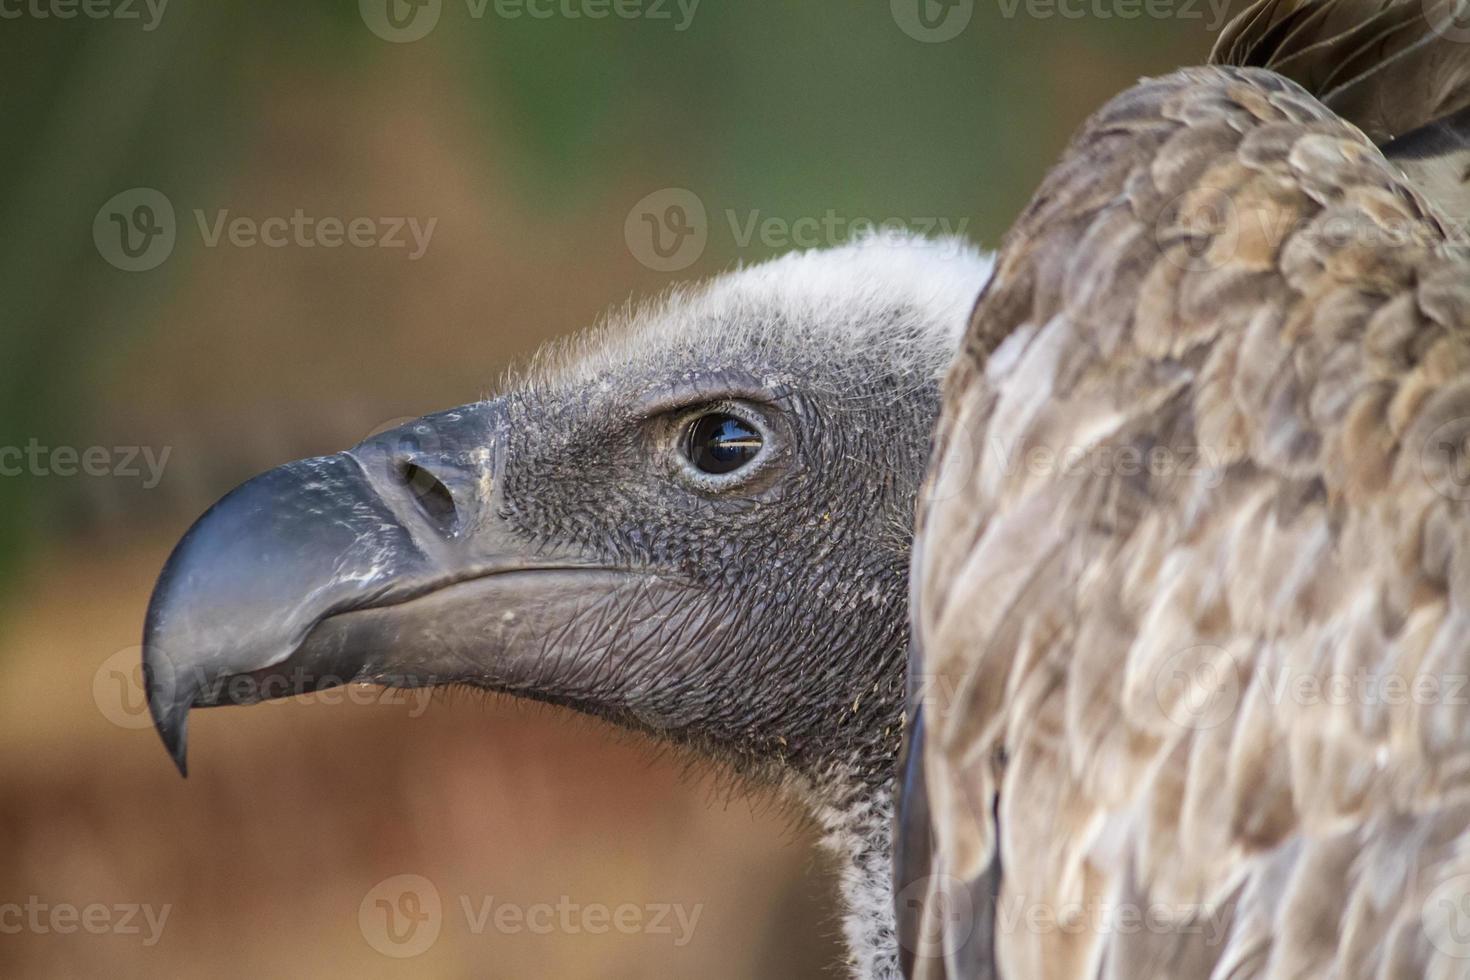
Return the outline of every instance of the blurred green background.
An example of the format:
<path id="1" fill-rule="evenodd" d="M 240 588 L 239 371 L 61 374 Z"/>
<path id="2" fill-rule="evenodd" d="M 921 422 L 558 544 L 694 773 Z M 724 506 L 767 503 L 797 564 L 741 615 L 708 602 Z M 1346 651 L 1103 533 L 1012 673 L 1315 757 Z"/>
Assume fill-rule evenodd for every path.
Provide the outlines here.
<path id="1" fill-rule="evenodd" d="M 88 0 L 0 0 L 0 217 L 0 447 L 34 447 L 50 468 L 0 476 L 0 725 L 0 902 L 169 904 L 173 910 L 158 943 L 116 933 L 0 932 L 0 975 L 248 974 L 611 977 L 840 975 L 831 881 L 803 825 L 774 801 L 736 795 L 588 722 L 483 698 L 440 699 L 418 714 L 401 705 L 293 703 L 194 723 L 194 777 L 179 782 L 139 712 L 135 649 L 151 581 L 172 542 L 210 501 L 260 468 L 348 446 L 390 422 L 478 398 L 546 339 L 580 329 L 616 302 L 784 250 L 778 233 L 742 240 L 753 220 L 792 230 L 801 218 L 830 244 L 865 219 L 950 227 L 993 247 L 1077 122 L 1139 76 L 1204 59 L 1218 15 L 1204 0 L 1162 1 L 1143 17 L 1125 0 L 933 4 L 933 0 L 768 3 L 560 0 L 524 10 L 520 0 L 255 0 Z M 698 926 L 687 945 L 661 935 L 475 934 L 454 909 L 464 895 L 507 900 L 702 904 Z M 319 219 L 412 217 L 434 230 L 420 258 L 408 248 L 211 243 L 198 222 L 294 215 Z M 442 936 L 420 956 L 398 960 L 375 951 L 358 924 L 359 905 L 378 881 L 404 872 L 431 879 L 446 903 Z M 705 246 L 668 271 L 634 240 L 639 206 L 674 187 L 692 192 L 706 211 Z M 176 213 L 174 246 L 152 269 L 126 272 L 105 237 L 114 213 L 133 219 L 136 187 L 160 192 Z M 56 447 L 104 448 L 108 473 L 60 475 Z M 954 37 L 938 42 L 913 16 L 918 1 L 929 17 L 969 15 Z M 385 28 L 388 2 L 408 29 Z"/>

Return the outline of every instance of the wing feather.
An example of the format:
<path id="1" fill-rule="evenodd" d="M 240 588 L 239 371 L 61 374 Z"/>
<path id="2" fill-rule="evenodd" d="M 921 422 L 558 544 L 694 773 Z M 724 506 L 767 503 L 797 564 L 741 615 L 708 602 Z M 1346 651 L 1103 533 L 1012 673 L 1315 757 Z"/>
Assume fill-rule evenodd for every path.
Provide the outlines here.
<path id="1" fill-rule="evenodd" d="M 1360 127 L 1436 204 L 1463 226 L 1470 221 L 1470 58 L 1465 51 L 1470 39 L 1470 4 L 1465 0 L 1258 0 L 1224 29 L 1211 54 L 1212 64 L 1267 68 L 1301 84 L 1339 116 Z"/>
<path id="2" fill-rule="evenodd" d="M 988 943 L 996 973 L 1009 978 L 1342 977 L 1462 976 L 1470 971 L 1470 646 L 1470 262 L 1449 239 L 1442 216 L 1367 139 L 1298 85 L 1263 70 L 1211 67 L 1146 82 L 1114 100 L 1085 126 L 1010 233 L 950 376 L 916 547 L 914 693 L 925 720 L 918 753 L 932 843 L 922 875 L 904 872 L 939 938 L 912 959 L 914 977 L 978 977 L 975 941 Z M 979 929 L 951 913 L 1002 868 L 992 921 Z M 1264 4 L 1248 23 L 1283 44 L 1307 29 Z"/>

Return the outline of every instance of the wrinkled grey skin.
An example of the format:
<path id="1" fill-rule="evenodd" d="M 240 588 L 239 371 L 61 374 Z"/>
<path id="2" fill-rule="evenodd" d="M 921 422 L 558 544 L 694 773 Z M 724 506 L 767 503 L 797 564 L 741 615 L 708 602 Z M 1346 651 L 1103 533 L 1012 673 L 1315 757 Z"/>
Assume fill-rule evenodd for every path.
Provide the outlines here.
<path id="1" fill-rule="evenodd" d="M 599 564 L 653 573 L 628 585 L 612 608 L 591 612 L 591 628 L 571 631 L 576 644 L 555 654 L 557 668 L 527 693 L 553 696 L 617 721 L 649 727 L 756 774 L 775 763 L 817 780 L 838 765 L 866 784 L 888 780 L 897 744 L 906 629 L 907 552 L 913 500 L 927 454 L 927 432 L 938 410 L 937 386 L 884 375 L 880 363 L 854 365 L 871 379 L 874 397 L 861 406 L 822 390 L 819 379 L 793 373 L 793 366 L 753 363 L 754 370 L 707 373 L 692 365 L 642 380 L 651 389 L 667 389 L 672 377 L 693 379 L 685 405 L 649 419 L 622 397 L 582 399 L 544 390 L 507 399 L 510 439 L 501 515 L 526 541 L 575 542 Z M 700 491 L 685 482 L 674 459 L 682 415 L 732 402 L 765 419 L 772 459 L 748 484 L 723 492 Z M 777 389 L 760 382 L 780 371 L 791 380 Z M 547 427 L 566 438 L 542 437 Z"/>
<path id="2" fill-rule="evenodd" d="M 692 749 L 751 779 L 792 790 L 807 802 L 848 864 L 843 886 L 860 922 L 849 926 L 857 970 L 868 976 L 892 975 L 892 932 L 887 900 L 888 801 L 902 726 L 908 562 L 915 498 L 925 467 L 952 325 L 983 284 L 969 252 L 942 275 L 968 283 L 940 304 L 928 289 L 887 301 L 873 285 L 847 310 L 820 291 L 799 303 L 775 287 L 747 293 L 738 272 L 721 292 L 674 296 L 662 313 L 645 312 L 492 400 L 427 417 L 336 455 L 293 463 L 264 474 L 222 499 L 182 540 L 159 579 L 145 627 L 144 661 L 154 719 L 182 769 L 189 707 L 255 701 L 358 679 L 407 686 L 459 683 L 563 705 Z M 763 432 L 762 457 L 729 477 L 711 478 L 690 467 L 684 450 L 688 423 L 709 410 L 738 414 Z M 806 288 L 819 259 L 793 257 L 777 270 Z"/>

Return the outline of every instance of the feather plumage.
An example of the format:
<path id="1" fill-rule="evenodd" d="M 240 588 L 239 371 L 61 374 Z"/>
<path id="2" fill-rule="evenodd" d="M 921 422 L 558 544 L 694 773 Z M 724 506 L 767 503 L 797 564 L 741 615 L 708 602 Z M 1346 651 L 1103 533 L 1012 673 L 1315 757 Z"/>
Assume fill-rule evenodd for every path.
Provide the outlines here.
<path id="1" fill-rule="evenodd" d="M 1470 221 L 1470 55 L 1470 5 L 1464 0 L 1258 0 L 1226 27 L 1211 54 L 1213 64 L 1266 68 L 1298 82 L 1340 117 L 1360 127 L 1423 190 L 1462 226 Z"/>
<path id="2" fill-rule="evenodd" d="M 1470 482 L 1470 260 L 1451 242 L 1445 217 L 1356 129 L 1297 84 L 1265 70 L 1207 67 L 1142 83 L 1087 122 L 1010 233 L 951 374 L 915 555 L 915 694 L 925 725 L 908 747 L 921 766 L 929 824 L 899 834 L 933 833 L 927 865 L 899 867 L 897 887 L 914 902 L 904 930 L 918 977 L 1102 978 L 1462 976 L 1470 967 L 1470 852 Z M 956 913 L 993 890 L 993 920 L 979 928 Z"/>

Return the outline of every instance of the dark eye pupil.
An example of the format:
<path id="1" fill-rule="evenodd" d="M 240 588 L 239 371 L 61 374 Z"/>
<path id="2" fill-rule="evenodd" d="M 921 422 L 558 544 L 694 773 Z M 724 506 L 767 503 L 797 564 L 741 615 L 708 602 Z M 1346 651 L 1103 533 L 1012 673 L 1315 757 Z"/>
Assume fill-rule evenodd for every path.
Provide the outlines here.
<path id="1" fill-rule="evenodd" d="M 754 428 L 735 416 L 721 413 L 713 413 L 696 419 L 689 427 L 686 454 L 691 463 L 698 469 L 706 473 L 717 475 L 729 473 L 747 464 L 759 453 L 763 439 Z"/>

